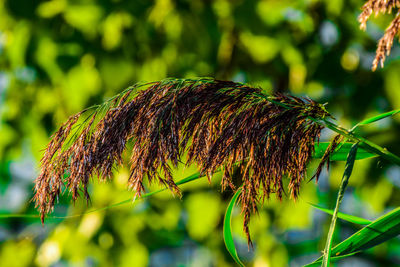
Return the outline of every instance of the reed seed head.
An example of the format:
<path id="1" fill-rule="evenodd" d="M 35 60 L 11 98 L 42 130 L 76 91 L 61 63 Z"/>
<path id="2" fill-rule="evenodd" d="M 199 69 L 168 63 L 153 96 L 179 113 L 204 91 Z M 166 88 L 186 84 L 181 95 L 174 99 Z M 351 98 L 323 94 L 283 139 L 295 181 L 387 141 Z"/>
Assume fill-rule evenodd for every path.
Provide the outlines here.
<path id="1" fill-rule="evenodd" d="M 384 35 L 379 41 L 377 46 L 376 55 L 374 60 L 372 64 L 372 70 L 375 71 L 380 63 L 383 69 L 385 59 L 390 53 L 393 43 L 395 36 L 398 35 L 400 28 L 400 12 L 397 12 L 396 16 L 392 21 L 389 26 L 385 31 Z M 366 30 L 366 24 L 371 15 L 374 13 L 376 17 L 380 13 L 384 14 L 386 13 L 390 14 L 394 8 L 400 8 L 400 0 L 369 0 L 362 6 L 362 12 L 359 16 L 358 19 L 360 23 L 360 27 L 362 30 Z"/>
<path id="2" fill-rule="evenodd" d="M 126 148 L 127 142 L 132 142 L 128 185 L 139 197 L 145 190 L 144 182 L 157 182 L 167 187 L 176 195 L 180 196 L 181 191 L 172 178 L 171 169 L 181 162 L 197 165 L 201 173 L 211 179 L 212 174 L 219 169 L 223 169 L 222 188 L 235 188 L 232 177 L 235 170 L 240 172 L 242 188 L 240 199 L 244 216 L 244 230 L 251 244 L 248 226 L 251 214 L 257 211 L 257 206 L 273 193 L 280 199 L 285 195 L 284 179 L 288 179 L 287 191 L 292 198 L 296 199 L 299 195 L 300 185 L 307 175 L 307 165 L 314 151 L 315 142 L 318 142 L 322 126 L 315 121 L 329 116 L 323 105 L 319 104 L 308 98 L 301 98 L 280 94 L 269 96 L 263 94 L 260 89 L 233 82 L 210 79 L 189 80 L 175 79 L 166 80 L 132 87 L 90 113 L 90 109 L 73 116 L 53 135 L 41 161 L 41 171 L 36 180 L 34 200 L 42 216 L 42 223 L 46 214 L 52 211 L 56 200 L 64 187 L 69 190 L 74 200 L 82 195 L 89 201 L 88 186 L 90 178 L 95 175 L 104 180 L 111 178 L 113 167 L 123 164 L 122 154 Z M 181 159 L 186 151 L 187 159 Z"/>

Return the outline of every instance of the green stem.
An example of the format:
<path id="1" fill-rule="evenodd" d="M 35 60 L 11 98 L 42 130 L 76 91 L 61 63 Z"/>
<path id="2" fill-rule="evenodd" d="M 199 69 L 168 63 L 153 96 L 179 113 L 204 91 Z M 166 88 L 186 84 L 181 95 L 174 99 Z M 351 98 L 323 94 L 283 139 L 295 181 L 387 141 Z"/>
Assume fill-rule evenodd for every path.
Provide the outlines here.
<path id="1" fill-rule="evenodd" d="M 319 118 L 307 117 L 311 120 L 334 131 L 339 134 L 356 143 L 360 143 L 360 146 L 370 152 L 381 156 L 387 160 L 400 166 L 400 157 L 390 152 L 386 149 L 370 141 L 365 138 L 358 135 L 353 132 L 339 126 L 331 122 L 324 118 Z M 283 103 L 276 101 L 270 97 L 261 94 L 257 94 L 257 95 L 275 104 L 283 107 L 287 109 L 291 109 L 291 107 Z"/>
<path id="2" fill-rule="evenodd" d="M 354 142 L 360 143 L 362 147 L 370 152 L 377 154 L 390 161 L 398 165 L 400 165 L 400 157 L 397 156 L 386 149 L 366 139 L 339 126 L 338 126 L 331 122 L 323 119 L 322 123 L 328 128 L 344 136 L 350 140 Z M 311 119 L 316 120 L 316 119 L 311 118 Z"/>
<path id="3" fill-rule="evenodd" d="M 336 203 L 331 222 L 326 243 L 324 251 L 324 254 L 322 266 L 325 267 L 329 267 L 330 263 L 332 243 L 333 237 L 338 216 L 339 208 L 343 198 L 344 194 L 346 188 L 353 169 L 355 159 L 357 153 L 358 143 L 355 143 L 351 148 L 350 152 L 349 152 L 344 173 L 341 182 L 337 198 Z"/>

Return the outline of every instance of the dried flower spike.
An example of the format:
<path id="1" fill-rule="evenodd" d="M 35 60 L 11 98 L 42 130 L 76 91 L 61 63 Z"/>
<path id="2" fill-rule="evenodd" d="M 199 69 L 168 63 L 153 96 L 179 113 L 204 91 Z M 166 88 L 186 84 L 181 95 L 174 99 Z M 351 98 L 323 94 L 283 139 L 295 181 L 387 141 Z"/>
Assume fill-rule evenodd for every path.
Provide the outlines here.
<path id="1" fill-rule="evenodd" d="M 315 121 L 329 116 L 324 107 L 310 99 L 280 94 L 272 96 L 263 95 L 260 89 L 237 83 L 210 79 L 191 80 L 187 79 L 168 79 L 163 81 L 133 86 L 95 110 L 88 109 L 72 117 L 53 135 L 41 162 L 41 172 L 36 181 L 34 199 L 44 221 L 45 214 L 51 212 L 63 186 L 70 191 L 74 200 L 81 194 L 89 200 L 88 188 L 89 178 L 96 174 L 100 179 L 106 179 L 112 176 L 113 166 L 123 164 L 122 155 L 128 141 L 132 144 L 128 185 L 139 197 L 144 190 L 144 182 L 158 182 L 171 189 L 174 194 L 180 195 L 180 190 L 173 180 L 170 168 L 176 167 L 187 150 L 186 164 L 196 163 L 201 172 L 209 177 L 218 169 L 222 168 L 224 173 L 221 183 L 224 190 L 227 186 L 235 189 L 232 178 L 234 172 L 240 172 L 242 188 L 240 199 L 244 216 L 244 230 L 251 244 L 248 226 L 251 214 L 257 211 L 257 205 L 274 192 L 280 200 L 285 193 L 283 179 L 288 178 L 288 192 L 295 200 L 298 196 L 301 182 L 306 178 L 307 164 L 310 160 L 322 129 Z"/>
<path id="2" fill-rule="evenodd" d="M 380 63 L 380 64 L 383 69 L 385 59 L 390 53 L 393 43 L 395 36 L 399 33 L 400 29 L 400 12 L 398 12 L 387 29 L 386 29 L 383 37 L 379 41 L 377 46 L 376 55 L 372 65 L 372 70 L 375 71 Z M 384 14 L 386 13 L 390 14 L 394 8 L 400 8 L 400 0 L 368 0 L 361 9 L 363 10 L 358 19 L 360 23 L 360 28 L 365 31 L 366 27 L 366 23 L 372 14 L 378 15 L 380 13 Z"/>
<path id="3" fill-rule="evenodd" d="M 377 47 L 375 59 L 374 58 L 372 69 L 375 71 L 380 63 L 382 69 L 384 67 L 384 63 L 386 56 L 389 56 L 393 42 L 393 41 L 395 37 L 399 32 L 400 28 L 400 13 L 398 13 L 395 18 L 391 23 L 389 27 L 387 28 L 383 37 L 379 40 L 378 47 Z"/>
<path id="4" fill-rule="evenodd" d="M 315 173 L 312 177 L 311 180 L 315 178 L 316 178 L 316 182 L 318 182 L 318 179 L 322 171 L 322 169 L 326 163 L 326 167 L 328 171 L 329 170 L 330 164 L 330 157 L 336 150 L 343 140 L 344 138 L 343 136 L 338 134 L 338 135 L 335 136 L 332 141 L 327 148 L 324 153 L 322 157 Z"/>

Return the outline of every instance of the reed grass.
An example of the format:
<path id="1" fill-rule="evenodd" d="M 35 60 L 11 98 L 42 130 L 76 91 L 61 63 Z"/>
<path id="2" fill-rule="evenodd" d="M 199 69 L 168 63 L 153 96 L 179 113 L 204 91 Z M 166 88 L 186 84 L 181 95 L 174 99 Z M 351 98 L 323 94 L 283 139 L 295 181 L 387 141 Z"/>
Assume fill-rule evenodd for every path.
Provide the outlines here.
<path id="1" fill-rule="evenodd" d="M 356 159 L 377 155 L 400 166 L 400 158 L 387 150 L 355 133 L 355 128 L 395 115 L 399 111 L 393 111 L 364 120 L 349 130 L 336 125 L 324 106 L 308 98 L 301 98 L 283 94 L 265 95 L 260 88 L 255 88 L 244 84 L 207 78 L 195 79 L 168 79 L 158 82 L 137 84 L 102 104 L 91 107 L 72 116 L 53 134 L 41 160 L 41 171 L 35 182 L 35 193 L 34 200 L 43 224 L 46 215 L 52 212 L 59 196 L 64 189 L 68 189 L 74 201 L 81 196 L 90 201 L 88 190 L 89 180 L 95 177 L 102 181 L 112 179 L 113 170 L 120 165 L 129 165 L 130 174 L 127 186 L 134 191 L 133 198 L 139 198 L 153 193 L 145 194 L 144 183 L 158 183 L 169 189 L 175 196 L 181 196 L 179 185 L 172 176 L 171 169 L 181 163 L 198 165 L 199 172 L 194 179 L 205 176 L 210 180 L 214 172 L 222 171 L 221 189 L 229 188 L 236 192 L 234 202 L 230 204 L 230 215 L 236 199 L 240 203 L 243 216 L 243 229 L 247 237 L 249 246 L 253 245 L 248 227 L 252 213 L 256 213 L 260 205 L 273 194 L 280 200 L 288 192 L 292 199 L 299 197 L 301 182 L 307 179 L 307 165 L 314 155 L 322 128 L 328 128 L 336 132 L 336 136 L 323 152 L 319 151 L 320 162 L 313 177 L 317 181 L 324 164 L 328 167 L 332 156 L 347 151 L 352 165 Z M 324 265 L 329 266 L 333 234 L 341 199 L 351 172 L 347 166 L 335 209 L 325 250 Z M 241 264 L 233 245 L 231 230 L 228 223 L 223 236 L 230 237 L 227 246 L 237 262 Z M 129 141 L 132 145 L 129 163 L 125 162 L 123 155 Z M 239 190 L 233 181 L 233 172 L 240 172 Z M 357 151 L 349 147 L 348 140 L 363 148 L 358 156 Z M 288 188 L 283 187 L 284 179 L 288 179 Z"/>

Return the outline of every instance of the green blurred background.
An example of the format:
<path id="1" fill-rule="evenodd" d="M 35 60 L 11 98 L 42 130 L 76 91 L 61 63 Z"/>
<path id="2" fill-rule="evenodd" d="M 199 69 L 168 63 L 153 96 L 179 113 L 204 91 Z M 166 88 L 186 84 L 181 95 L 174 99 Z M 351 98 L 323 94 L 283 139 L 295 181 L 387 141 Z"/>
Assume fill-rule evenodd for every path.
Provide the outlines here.
<path id="1" fill-rule="evenodd" d="M 103 101 L 137 81 L 153 81 L 169 77 L 189 78 L 207 76 L 249 83 L 263 88 L 268 92 L 286 92 L 297 95 L 306 95 L 322 103 L 328 102 L 327 108 L 343 126 L 350 127 L 363 118 L 400 107 L 400 45 L 396 42 L 384 69 L 373 73 L 370 69 L 377 42 L 393 16 L 381 16 L 368 23 L 367 33 L 360 31 L 357 19 L 363 0 L 218 0 L 214 1 L 186 0 L 98 0 L 34 0 L 0 0 L 0 214 L 36 214 L 31 202 L 33 182 L 38 172 L 40 158 L 51 134 L 71 115 L 86 107 Z M 184 194 L 180 201 L 166 191 L 147 199 L 70 219 L 48 219 L 43 227 L 38 218 L 0 218 L 0 266 L 235 266 L 224 246 L 222 234 L 223 216 L 232 191 L 221 193 L 219 176 L 215 175 L 210 186 L 205 178 L 182 186 Z M 333 208 L 344 162 L 333 164 L 330 173 L 324 172 L 318 184 L 304 183 L 300 199 L 295 204 L 292 200 L 277 201 L 272 197 L 251 220 L 251 231 L 255 247 L 248 252 L 239 209 L 235 210 L 233 223 L 234 235 L 240 257 L 248 266 L 301 266 L 317 258 L 324 245 L 330 217 L 312 208 L 307 202 Z M 400 168 L 376 158 L 357 162 L 342 207 L 343 212 L 373 219 L 400 204 Z M 53 213 L 60 216 L 79 214 L 91 209 L 104 207 L 133 197 L 133 193 L 126 189 L 127 169 L 118 169 L 112 183 L 104 184 L 94 181 L 91 187 L 92 205 L 88 208 L 83 200 L 71 205 L 67 191 Z M 396 239 L 341 262 L 338 266 L 400 266 L 400 241 Z M 361 134 L 399 155 L 400 119 L 384 120 L 360 130 Z M 342 240 L 357 230 L 356 226 L 340 221 L 335 242 Z M 197 171 L 195 165 L 176 170 L 175 176 L 178 180 Z M 321 140 L 329 140 L 333 133 L 325 131 Z"/>

